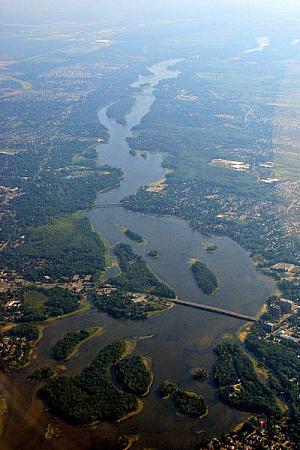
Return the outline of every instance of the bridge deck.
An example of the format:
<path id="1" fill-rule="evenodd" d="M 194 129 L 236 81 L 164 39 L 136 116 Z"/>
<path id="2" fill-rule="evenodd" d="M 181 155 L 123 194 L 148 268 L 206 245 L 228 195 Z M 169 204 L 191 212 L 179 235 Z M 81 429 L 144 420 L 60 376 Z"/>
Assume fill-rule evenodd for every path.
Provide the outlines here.
<path id="1" fill-rule="evenodd" d="M 101 209 L 117 207 L 121 207 L 125 206 L 121 203 L 113 203 L 111 204 L 99 204 L 94 206 L 93 209 Z"/>
<path id="2" fill-rule="evenodd" d="M 179 299 L 171 299 L 172 302 L 180 305 L 203 310 L 210 312 L 227 316 L 250 322 L 256 322 L 256 319 L 254 317 L 246 315 L 241 313 L 235 312 L 225 309 L 218 307 L 195 303 L 196 302 L 191 302 Z"/>

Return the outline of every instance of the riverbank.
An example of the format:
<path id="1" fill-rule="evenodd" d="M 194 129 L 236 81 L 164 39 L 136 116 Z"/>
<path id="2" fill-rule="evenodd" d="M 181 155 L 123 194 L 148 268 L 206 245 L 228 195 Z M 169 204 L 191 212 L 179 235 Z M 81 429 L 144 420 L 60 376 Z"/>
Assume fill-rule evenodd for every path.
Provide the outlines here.
<path id="1" fill-rule="evenodd" d="M 76 356 L 78 353 L 81 346 L 90 340 L 104 333 L 105 329 L 102 327 L 95 327 L 93 328 L 87 329 L 85 330 L 89 332 L 89 336 L 84 339 L 78 343 L 76 347 L 64 360 L 67 361 Z"/>

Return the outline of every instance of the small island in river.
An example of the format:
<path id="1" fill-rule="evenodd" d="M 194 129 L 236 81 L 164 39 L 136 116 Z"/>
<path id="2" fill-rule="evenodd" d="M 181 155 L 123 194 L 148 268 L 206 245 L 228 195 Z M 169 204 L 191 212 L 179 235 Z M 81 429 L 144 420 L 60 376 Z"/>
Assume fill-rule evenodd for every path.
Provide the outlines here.
<path id="1" fill-rule="evenodd" d="M 166 380 L 160 384 L 158 388 L 158 392 L 159 396 L 165 399 L 171 398 L 175 406 L 181 414 L 187 415 L 191 417 L 200 419 L 204 417 L 208 414 L 208 408 L 204 399 L 202 396 L 194 392 L 184 391 L 178 387 L 175 383 L 170 380 Z"/>
<path id="2" fill-rule="evenodd" d="M 142 236 L 135 232 L 129 229 L 124 228 L 123 231 L 126 237 L 133 241 L 142 244 L 140 243 L 144 243 L 144 238 Z"/>
<path id="3" fill-rule="evenodd" d="M 139 437 L 138 435 L 136 436 L 129 436 L 123 435 L 118 438 L 116 446 L 116 450 L 129 450 L 136 441 L 138 441 Z"/>
<path id="4" fill-rule="evenodd" d="M 213 244 L 209 244 L 204 247 L 204 248 L 206 252 L 211 253 L 215 253 L 218 248 L 217 245 Z"/>
<path id="5" fill-rule="evenodd" d="M 204 294 L 211 295 L 215 293 L 220 287 L 219 281 L 215 274 L 203 263 L 198 260 L 192 260 L 191 270 L 192 270 L 195 279 L 197 283 L 199 288 L 201 289 Z"/>
<path id="6" fill-rule="evenodd" d="M 159 256 L 159 252 L 156 250 L 150 250 L 147 254 L 147 256 L 154 258 L 158 258 Z"/>
<path id="7" fill-rule="evenodd" d="M 63 360 L 67 360 L 71 358 L 76 355 L 80 346 L 92 338 L 98 335 L 103 332 L 103 328 L 99 327 L 90 328 L 79 330 L 78 332 L 68 333 L 56 342 L 52 349 L 52 355 L 55 360 L 59 361 Z"/>
<path id="8" fill-rule="evenodd" d="M 197 381 L 202 382 L 206 381 L 208 378 L 208 374 L 206 370 L 204 368 L 200 367 L 199 368 L 195 368 L 191 370 L 191 375 L 193 379 L 193 380 Z"/>

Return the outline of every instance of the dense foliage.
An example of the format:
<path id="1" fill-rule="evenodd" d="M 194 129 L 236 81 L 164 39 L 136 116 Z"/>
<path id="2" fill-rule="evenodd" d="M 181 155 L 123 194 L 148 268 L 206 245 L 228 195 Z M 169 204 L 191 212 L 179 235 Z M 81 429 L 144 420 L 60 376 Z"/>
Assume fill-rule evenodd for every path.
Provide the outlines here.
<path id="1" fill-rule="evenodd" d="M 19 337 L 23 337 L 27 339 L 29 341 L 33 341 L 38 339 L 39 337 L 39 331 L 38 327 L 30 324 L 23 324 L 13 328 L 9 331 L 9 335 Z"/>
<path id="2" fill-rule="evenodd" d="M 291 426 L 295 439 L 300 441 L 300 415 L 299 394 L 300 372 L 300 353 L 298 348 L 290 349 L 285 346 L 278 343 L 260 339 L 252 333 L 246 338 L 246 346 L 271 373 L 274 378 L 271 378 L 272 388 L 277 395 L 284 394 L 284 398 L 288 405 L 290 410 L 291 420 Z"/>
<path id="3" fill-rule="evenodd" d="M 167 398 L 170 397 L 174 403 L 176 408 L 183 414 L 187 415 L 191 417 L 200 417 L 206 414 L 208 410 L 206 403 L 203 397 L 197 393 L 193 392 L 184 391 L 177 386 L 172 380 L 166 380 L 158 385 L 158 395 L 163 398 Z"/>
<path id="4" fill-rule="evenodd" d="M 138 396 L 141 396 L 145 394 L 149 388 L 149 386 L 152 381 L 152 375 L 150 370 L 146 366 L 144 362 L 142 357 L 138 356 L 129 356 L 121 360 L 115 367 L 116 373 L 117 378 L 124 390 L 132 393 Z"/>
<path id="5" fill-rule="evenodd" d="M 199 261 L 197 261 L 192 264 L 191 269 L 199 287 L 205 294 L 210 295 L 214 293 L 219 287 L 219 283 L 217 278 L 209 268 L 203 263 Z"/>
<path id="6" fill-rule="evenodd" d="M 219 248 L 216 245 L 212 244 L 213 245 L 208 245 L 205 247 L 205 251 L 207 251 L 209 253 L 213 253 Z"/>
<path id="7" fill-rule="evenodd" d="M 124 244 L 119 244 L 115 247 L 114 252 L 118 259 L 119 265 L 122 273 L 110 281 L 113 284 L 124 289 L 139 292 L 145 292 L 164 297 L 174 298 L 175 294 L 173 290 L 157 278 L 155 274 L 151 271 L 143 259 L 139 256 L 133 253 L 131 246 Z"/>
<path id="8" fill-rule="evenodd" d="M 52 367 L 44 367 L 37 369 L 29 376 L 28 375 L 28 379 L 30 379 L 38 381 L 46 381 L 53 377 L 55 374 L 55 372 Z"/>
<path id="9" fill-rule="evenodd" d="M 144 241 L 143 237 L 141 236 L 137 233 L 131 230 L 127 229 L 124 233 L 128 238 L 138 243 L 143 243 Z"/>
<path id="10" fill-rule="evenodd" d="M 105 248 L 102 240 L 92 229 L 88 218 L 81 214 L 77 213 L 76 214 L 65 216 L 50 222 L 48 224 L 30 228 L 25 242 L 15 249 L 12 255 L 14 267 L 27 279 L 31 281 L 45 280 L 45 276 L 53 281 L 68 279 L 77 274 L 83 276 L 89 274 L 96 275 L 105 269 Z"/>
<path id="11" fill-rule="evenodd" d="M 208 374 L 206 370 L 204 368 L 200 367 L 201 368 L 194 369 L 192 373 L 192 378 L 196 381 L 202 382 L 208 379 Z"/>
<path id="12" fill-rule="evenodd" d="M 120 436 L 117 441 L 116 448 L 116 450 L 122 450 L 126 449 L 129 445 L 130 443 L 130 439 L 126 436 Z"/>
<path id="13" fill-rule="evenodd" d="M 27 365 L 30 361 L 33 347 L 37 342 L 40 336 L 39 328 L 37 326 L 29 324 L 25 324 L 23 325 L 19 325 L 12 328 L 0 335 L 0 371 L 7 372 L 17 370 Z"/>
<path id="14" fill-rule="evenodd" d="M 158 393 L 161 398 L 167 397 L 177 391 L 177 385 L 171 380 L 165 380 L 165 381 L 160 383 L 158 387 Z"/>
<path id="15" fill-rule="evenodd" d="M 80 304 L 80 297 L 76 294 L 71 293 L 69 290 L 61 288 L 56 287 L 47 289 L 43 288 L 36 288 L 35 291 L 43 293 L 45 296 L 45 302 L 38 306 L 27 306 L 25 301 L 22 307 L 22 321 L 42 321 L 47 319 L 50 317 L 55 317 L 63 315 L 74 312 L 79 308 Z"/>
<path id="16" fill-rule="evenodd" d="M 188 392 L 178 389 L 174 395 L 174 399 L 175 405 L 180 412 L 186 415 L 193 417 L 201 417 L 207 413 L 207 406 L 205 401 L 203 397 L 197 394 L 192 392 Z"/>
<path id="17" fill-rule="evenodd" d="M 276 398 L 272 392 L 268 387 L 261 383 L 257 376 L 252 362 L 248 356 L 243 352 L 239 345 L 230 341 L 223 341 L 217 345 L 216 350 L 217 359 L 214 365 L 214 379 L 219 391 L 220 397 L 233 406 L 250 411 L 276 416 L 280 414 L 277 404 Z"/>
<path id="18" fill-rule="evenodd" d="M 62 338 L 58 340 L 52 349 L 52 355 L 54 359 L 58 361 L 67 359 L 70 355 L 78 346 L 81 342 L 89 337 L 89 331 L 84 329 L 77 332 L 72 333 L 68 333 Z"/>
<path id="19" fill-rule="evenodd" d="M 124 289 L 119 289 L 109 294 L 94 295 L 93 300 L 95 304 L 99 310 L 107 313 L 115 318 L 119 318 L 123 317 L 132 319 L 133 320 L 147 319 L 147 314 L 145 310 L 138 304 L 133 302 L 131 297 Z"/>
<path id="20" fill-rule="evenodd" d="M 109 293 L 103 293 L 91 294 L 90 296 L 97 308 L 101 311 L 105 312 L 115 318 L 125 318 L 133 320 L 146 320 L 151 312 L 162 311 L 168 308 L 169 304 L 165 300 L 150 296 L 144 301 L 134 302 L 133 296 L 124 289 L 117 289 Z"/>
<path id="21" fill-rule="evenodd" d="M 123 342 L 116 342 L 105 347 L 92 362 L 89 367 L 85 368 L 80 375 L 69 377 L 59 377 L 51 380 L 41 388 L 40 393 L 42 397 L 47 403 L 53 412 L 66 421 L 75 425 L 91 423 L 98 420 L 117 420 L 135 410 L 138 404 L 137 398 L 131 394 L 122 392 L 115 387 L 111 380 L 109 369 L 120 360 L 126 349 L 126 344 Z"/>

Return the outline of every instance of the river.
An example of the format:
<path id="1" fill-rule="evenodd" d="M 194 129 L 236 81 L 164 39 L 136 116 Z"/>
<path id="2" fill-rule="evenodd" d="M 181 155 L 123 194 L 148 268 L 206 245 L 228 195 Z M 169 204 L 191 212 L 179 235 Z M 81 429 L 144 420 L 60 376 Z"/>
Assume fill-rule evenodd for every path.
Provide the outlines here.
<path id="1" fill-rule="evenodd" d="M 135 444 L 134 449 L 153 448 L 161 450 L 197 448 L 203 433 L 207 436 L 227 431 L 244 417 L 242 413 L 232 409 L 220 402 L 210 378 L 207 383 L 199 384 L 191 379 L 190 372 L 192 368 L 201 366 L 210 371 L 214 360 L 213 348 L 217 340 L 227 333 L 235 333 L 243 323 L 239 320 L 202 311 L 176 306 L 171 310 L 144 322 L 112 319 L 92 308 L 84 313 L 47 324 L 43 339 L 35 352 L 31 367 L 9 378 L 1 377 L 12 402 L 2 442 L 5 449 L 43 449 L 78 450 L 114 448 L 115 439 L 122 434 L 140 435 L 140 440 Z M 247 252 L 230 239 L 218 237 L 207 238 L 192 230 L 187 222 L 169 217 L 158 217 L 136 213 L 118 207 L 103 209 L 90 210 L 89 216 L 94 226 L 112 246 L 121 241 L 132 244 L 135 252 L 143 256 L 154 271 L 173 288 L 182 299 L 219 306 L 248 314 L 255 315 L 273 289 L 272 281 L 256 271 Z M 67 374 L 72 374 L 85 367 L 103 346 L 116 339 L 128 337 L 152 336 L 138 342 L 135 352 L 151 358 L 154 375 L 154 385 L 141 414 L 120 424 L 105 423 L 89 427 L 72 427 L 65 424 L 46 411 L 42 402 L 36 398 L 36 387 L 34 383 L 24 382 L 24 377 L 38 367 L 54 364 L 50 354 L 50 347 L 66 332 L 88 326 L 105 326 L 105 333 L 86 343 L 76 358 L 67 362 Z M 161 80 L 165 80 L 178 76 L 178 72 L 170 67 L 178 61 L 174 60 L 151 66 L 149 76 L 140 76 L 134 86 L 138 88 L 135 105 L 127 116 L 127 126 L 122 126 L 106 116 L 106 108 L 99 112 L 99 119 L 108 129 L 110 138 L 108 143 L 99 145 L 99 161 L 124 170 L 124 178 L 119 188 L 97 196 L 96 205 L 116 203 L 129 194 L 134 194 L 138 188 L 165 177 L 161 153 L 148 154 L 147 158 L 130 155 L 126 137 L 130 136 L 132 127 L 139 124 L 155 100 L 155 89 Z M 159 399 L 155 392 L 157 385 L 167 378 L 171 378 L 182 388 L 195 391 L 203 394 L 209 406 L 209 416 L 200 421 L 177 415 L 171 402 Z M 188 263 L 190 258 L 198 258 L 207 263 L 220 280 L 221 288 L 214 296 L 208 297 L 200 292 L 191 273 Z M 146 245 L 139 245 L 129 241 L 120 230 L 120 224 L 142 235 L 146 241 Z M 45 440 L 44 435 L 49 423 L 58 426 L 62 433 L 61 437 Z M 217 245 L 218 249 L 215 254 L 205 253 L 204 246 L 208 241 Z M 158 249 L 160 254 L 158 260 L 147 257 L 149 249 Z"/>

